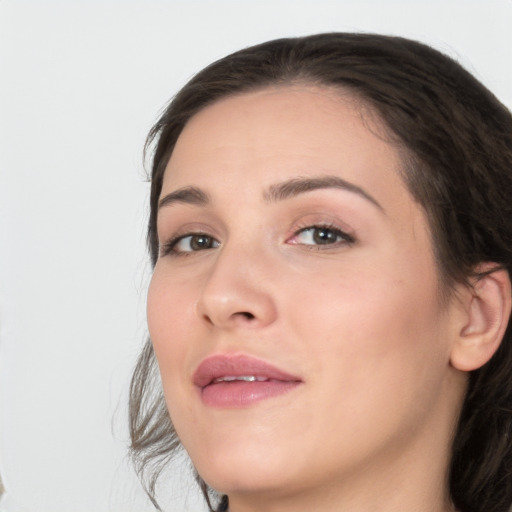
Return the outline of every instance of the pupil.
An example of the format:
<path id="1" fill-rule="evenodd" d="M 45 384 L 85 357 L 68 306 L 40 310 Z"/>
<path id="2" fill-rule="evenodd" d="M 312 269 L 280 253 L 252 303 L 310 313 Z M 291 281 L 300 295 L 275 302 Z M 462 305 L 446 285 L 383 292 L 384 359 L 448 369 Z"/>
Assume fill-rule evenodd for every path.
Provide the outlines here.
<path id="1" fill-rule="evenodd" d="M 206 249 L 211 247 L 211 241 L 210 237 L 206 236 L 197 236 L 192 238 L 191 243 L 191 247 L 193 250 L 197 250 Z"/>
<path id="2" fill-rule="evenodd" d="M 337 236 L 335 232 L 329 229 L 316 229 L 313 236 L 315 243 L 320 244 L 327 244 L 332 243 L 336 241 Z"/>

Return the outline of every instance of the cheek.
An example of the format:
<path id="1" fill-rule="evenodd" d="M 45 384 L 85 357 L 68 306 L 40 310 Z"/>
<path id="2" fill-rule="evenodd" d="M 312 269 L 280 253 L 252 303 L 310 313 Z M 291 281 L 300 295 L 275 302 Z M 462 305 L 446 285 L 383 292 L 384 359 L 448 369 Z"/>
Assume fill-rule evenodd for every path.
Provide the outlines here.
<path id="1" fill-rule="evenodd" d="M 295 337 L 301 340 L 303 352 L 309 355 L 308 359 L 313 375 L 318 375 L 326 389 L 343 389 L 345 398 L 357 408 L 372 404 L 388 388 L 388 394 L 421 393 L 422 386 L 434 380 L 446 369 L 449 358 L 449 344 L 446 338 L 445 317 L 438 299 L 436 268 L 424 257 L 425 262 L 398 261 L 395 257 L 392 264 L 383 259 L 371 265 L 351 266 L 351 271 L 331 275 L 329 279 L 312 280 L 313 285 L 306 289 L 299 283 L 287 291 L 296 306 L 294 317 L 288 322 L 294 326 Z M 333 393 L 334 400 L 340 399 Z"/>
<path id="2" fill-rule="evenodd" d="M 334 466 L 341 461 L 369 457 L 380 445 L 404 442 L 426 423 L 442 392 L 443 374 L 448 366 L 442 341 L 437 332 L 437 307 L 431 298 L 406 285 L 390 287 L 392 281 L 355 286 L 346 281 L 335 287 L 323 288 L 323 304 L 304 296 L 302 315 L 296 317 L 296 332 L 308 365 L 309 385 L 316 391 L 310 395 L 300 422 L 305 431 L 315 432 L 324 439 L 325 450 L 312 443 L 311 451 L 304 450 L 304 465 L 317 461 L 320 467 L 328 461 Z M 329 418 L 329 425 L 325 426 L 325 418 Z"/>
<path id="3" fill-rule="evenodd" d="M 193 419 L 195 416 L 191 406 L 190 388 L 189 384 L 191 379 L 190 348 L 193 344 L 191 332 L 195 314 L 195 296 L 190 282 L 187 286 L 180 285 L 164 266 L 157 263 L 148 291 L 147 304 L 147 315 L 148 327 L 159 369 L 162 383 L 163 392 L 169 413 L 173 424 L 178 431 L 178 427 L 185 424 L 187 428 L 195 423 Z"/>
<path id="4" fill-rule="evenodd" d="M 181 287 L 170 278 L 165 270 L 157 263 L 148 291 L 147 302 L 147 319 L 149 332 L 160 369 L 165 392 L 173 387 L 173 381 L 177 381 L 179 374 L 177 370 L 182 368 L 186 355 L 186 337 L 190 327 L 194 313 L 194 301 L 192 287 Z"/>
<path id="5" fill-rule="evenodd" d="M 347 340 L 359 339 L 358 348 L 373 347 L 378 350 L 382 349 L 397 336 L 401 339 L 416 330 L 428 330 L 437 324 L 436 320 L 441 311 L 437 296 L 437 278 L 434 270 L 428 265 L 420 265 L 416 268 L 406 262 L 392 261 L 387 264 L 385 260 L 377 261 L 367 258 L 361 258 L 361 263 L 349 262 L 341 269 L 335 269 L 327 275 L 313 274 L 295 279 L 291 276 L 278 287 L 287 290 L 286 298 L 281 309 L 286 312 L 293 307 L 300 322 L 300 328 L 324 333 L 341 343 L 340 337 Z"/>

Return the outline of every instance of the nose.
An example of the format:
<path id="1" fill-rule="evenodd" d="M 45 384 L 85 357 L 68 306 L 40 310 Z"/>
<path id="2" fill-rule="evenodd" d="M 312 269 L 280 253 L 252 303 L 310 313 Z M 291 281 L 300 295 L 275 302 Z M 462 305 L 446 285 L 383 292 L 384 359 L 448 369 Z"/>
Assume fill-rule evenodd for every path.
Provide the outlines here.
<path id="1" fill-rule="evenodd" d="M 259 328 L 267 326 L 274 322 L 277 316 L 277 311 L 271 284 L 270 266 L 261 253 L 235 249 L 226 246 L 220 249 L 213 264 L 208 273 L 197 304 L 197 313 L 201 320 L 212 326 L 222 329 L 249 328 Z"/>

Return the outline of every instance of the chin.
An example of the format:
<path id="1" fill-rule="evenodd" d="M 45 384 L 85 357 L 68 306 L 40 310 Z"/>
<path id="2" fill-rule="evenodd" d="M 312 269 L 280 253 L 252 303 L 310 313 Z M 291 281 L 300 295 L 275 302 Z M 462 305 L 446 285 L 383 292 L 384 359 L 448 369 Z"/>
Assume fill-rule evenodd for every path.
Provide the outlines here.
<path id="1" fill-rule="evenodd" d="M 221 494 L 244 493 L 270 493 L 275 492 L 285 484 L 282 480 L 285 475 L 290 477 L 290 460 L 294 460 L 292 456 L 274 451 L 269 444 L 244 442 L 245 444 L 234 443 L 230 446 L 222 447 L 218 446 L 213 449 L 207 449 L 201 452 L 201 457 L 196 457 L 191 453 L 191 458 L 194 465 L 201 477 L 207 484 Z"/>

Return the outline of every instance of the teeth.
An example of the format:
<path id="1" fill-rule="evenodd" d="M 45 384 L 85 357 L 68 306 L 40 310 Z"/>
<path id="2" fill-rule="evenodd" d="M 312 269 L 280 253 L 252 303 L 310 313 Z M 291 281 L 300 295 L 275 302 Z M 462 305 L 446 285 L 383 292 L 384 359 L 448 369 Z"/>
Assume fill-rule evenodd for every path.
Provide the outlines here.
<path id="1" fill-rule="evenodd" d="M 260 382 L 267 381 L 268 379 L 264 377 L 261 377 L 249 375 L 247 376 L 226 376 L 217 378 L 213 380 L 213 383 L 228 382 L 238 381 L 253 382 L 257 381 Z"/>

